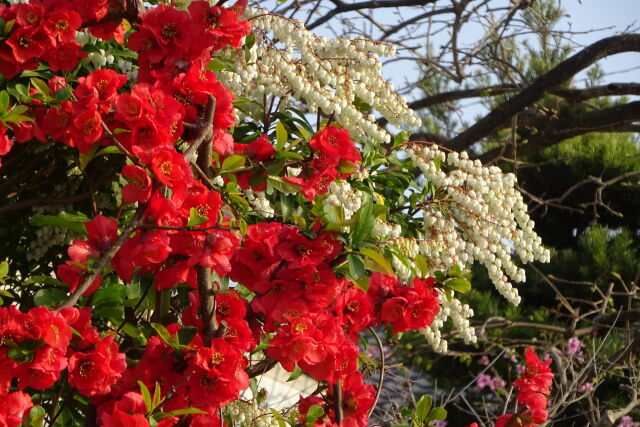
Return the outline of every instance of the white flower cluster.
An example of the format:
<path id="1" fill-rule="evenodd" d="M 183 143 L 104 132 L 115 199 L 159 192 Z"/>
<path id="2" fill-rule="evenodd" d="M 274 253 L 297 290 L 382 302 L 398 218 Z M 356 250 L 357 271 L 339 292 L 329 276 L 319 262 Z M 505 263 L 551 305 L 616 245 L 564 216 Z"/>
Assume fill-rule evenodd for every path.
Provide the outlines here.
<path id="1" fill-rule="evenodd" d="M 238 400 L 225 407 L 225 412 L 231 418 L 232 422 L 231 426 L 236 427 L 278 427 L 279 425 L 278 420 L 273 415 L 270 410 L 261 408 L 260 406 L 240 400 Z"/>
<path id="2" fill-rule="evenodd" d="M 425 240 L 420 246 L 420 252 L 435 269 L 441 269 L 457 264 L 463 267 L 472 263 L 476 260 L 486 266 L 489 276 L 499 292 L 510 302 L 516 305 L 521 301 L 517 291 L 509 282 L 509 278 L 519 283 L 525 280 L 524 270 L 516 266 L 511 256 L 512 248 L 524 263 L 536 260 L 544 262 L 549 260 L 549 251 L 542 246 L 540 237 L 533 230 L 534 224 L 527 214 L 527 209 L 521 195 L 515 187 L 516 181 L 514 174 L 503 174 L 498 167 L 483 167 L 478 160 L 471 161 L 466 153 L 460 154 L 453 152 L 446 156 L 434 145 L 410 147 L 409 154 L 415 165 L 419 167 L 428 182 L 436 186 L 436 197 L 431 196 L 423 210 Z M 435 163 L 446 161 L 448 173 Z"/>
<path id="3" fill-rule="evenodd" d="M 394 248 L 410 259 L 415 259 L 419 252 L 419 246 L 416 240 L 412 238 L 399 237 L 390 242 Z M 415 277 L 415 271 L 410 264 L 408 264 L 394 254 L 391 261 L 394 271 L 399 279 L 405 282 L 408 282 Z"/>
<path id="4" fill-rule="evenodd" d="M 346 220 L 350 219 L 357 210 L 362 206 L 363 200 L 363 195 L 360 190 L 352 188 L 348 182 L 344 180 L 340 180 L 329 183 L 329 194 L 324 201 L 323 203 L 338 207 L 342 207 L 345 221 Z"/>
<path id="5" fill-rule="evenodd" d="M 66 246 L 72 243 L 73 239 L 81 238 L 75 233 L 62 227 L 48 226 L 43 226 L 35 230 L 36 238 L 30 242 L 27 255 L 27 259 L 31 261 L 37 261 L 44 257 L 49 249 L 55 246 Z M 71 205 L 67 206 L 36 206 L 32 208 L 34 214 L 52 215 L 56 215 L 65 209 L 71 209 Z"/>
<path id="6" fill-rule="evenodd" d="M 402 232 L 402 227 L 398 224 L 394 224 L 387 222 L 380 218 L 376 216 L 374 225 L 372 230 L 372 234 L 379 238 L 382 241 L 399 238 Z"/>
<path id="7" fill-rule="evenodd" d="M 423 335 L 432 346 L 436 352 L 445 353 L 448 346 L 447 341 L 442 338 L 440 330 L 444 325 L 448 318 L 451 318 L 455 329 L 460 335 L 466 344 L 478 342 L 475 334 L 475 330 L 470 324 L 469 318 L 475 314 L 468 304 L 464 304 L 454 297 L 450 301 L 442 291 L 438 290 L 441 303 L 441 310 L 435 318 L 431 326 L 422 331 Z"/>
<path id="8" fill-rule="evenodd" d="M 375 116 L 360 112 L 355 104 L 359 101 L 367 104 L 387 118 L 390 124 L 398 126 L 405 124 L 416 127 L 422 122 L 407 106 L 406 99 L 396 96 L 393 86 L 383 78 L 380 56 L 393 56 L 396 50 L 390 45 L 363 39 L 343 39 L 327 40 L 308 31 L 300 21 L 272 14 L 261 8 L 248 8 L 244 16 L 253 23 L 256 42 L 250 51 L 250 57 L 240 54 L 236 55 L 236 73 L 225 70 L 218 71 L 218 78 L 238 95 L 261 102 L 266 94 L 284 98 L 291 96 L 299 100 L 303 99 L 312 113 L 319 109 L 327 115 L 332 114 L 335 121 L 348 130 L 353 138 L 362 140 L 368 137 L 387 142 L 391 139 L 388 133 L 375 123 Z M 277 43 L 266 37 L 270 31 Z"/>
<path id="9" fill-rule="evenodd" d="M 116 63 L 118 68 L 120 72 L 126 74 L 129 81 L 137 81 L 138 69 L 134 69 L 132 63 L 128 61 L 122 59 L 118 59 Z"/>
<path id="10" fill-rule="evenodd" d="M 269 201 L 265 196 L 265 192 L 255 192 L 250 189 L 245 191 L 247 200 L 254 209 L 258 214 L 265 218 L 272 218 L 274 215 L 274 210 Z"/>

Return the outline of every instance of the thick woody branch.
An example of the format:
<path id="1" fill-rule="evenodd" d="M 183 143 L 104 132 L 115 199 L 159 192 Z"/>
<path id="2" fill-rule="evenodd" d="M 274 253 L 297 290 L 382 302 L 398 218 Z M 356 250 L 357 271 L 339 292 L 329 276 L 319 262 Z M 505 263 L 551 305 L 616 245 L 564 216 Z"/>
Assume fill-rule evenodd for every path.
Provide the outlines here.
<path id="1" fill-rule="evenodd" d="M 344 417 L 343 412 L 342 391 L 341 380 L 338 380 L 333 386 L 333 390 L 334 404 L 336 423 L 339 424 L 343 421 Z"/>
<path id="2" fill-rule="evenodd" d="M 518 144 L 518 155 L 527 155 L 558 143 L 564 140 L 583 134 L 591 132 L 611 132 L 628 131 L 628 126 L 640 120 L 640 100 L 629 103 L 582 114 L 537 123 L 536 128 L 538 132 L 527 140 L 525 144 Z M 501 154 L 502 149 L 498 148 L 481 155 L 480 159 L 485 162 L 495 158 Z"/>
<path id="3" fill-rule="evenodd" d="M 521 112 L 528 106 L 536 102 L 551 88 L 556 87 L 576 74 L 604 57 L 624 52 L 640 51 L 640 34 L 624 34 L 603 39 L 587 47 L 559 64 L 551 70 L 539 77 L 527 88 L 496 108 L 469 128 L 448 142 L 447 147 L 456 150 L 463 150 L 490 134 L 511 120 L 513 116 Z"/>
<path id="4" fill-rule="evenodd" d="M 193 163 L 193 158 L 196 152 L 198 154 L 197 165 L 199 169 L 205 174 L 205 179 L 213 178 L 212 159 L 212 150 L 213 122 L 216 102 L 214 97 L 210 96 L 201 119 L 198 124 L 198 132 L 194 140 L 191 145 L 184 154 L 185 161 Z M 211 268 L 200 265 L 196 267 L 198 292 L 200 300 L 200 304 L 199 311 L 203 326 L 202 333 L 204 339 L 205 345 L 210 345 L 212 338 L 216 337 L 219 331 L 219 326 L 216 317 L 216 300 L 212 280 Z"/>

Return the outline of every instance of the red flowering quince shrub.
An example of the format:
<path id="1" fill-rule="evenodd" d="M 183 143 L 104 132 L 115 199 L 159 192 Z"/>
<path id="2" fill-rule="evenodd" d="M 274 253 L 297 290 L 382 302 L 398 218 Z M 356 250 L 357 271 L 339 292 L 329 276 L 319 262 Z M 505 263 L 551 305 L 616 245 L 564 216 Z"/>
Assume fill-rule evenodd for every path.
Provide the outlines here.
<path id="1" fill-rule="evenodd" d="M 0 426 L 33 425 L 170 426 L 266 425 L 367 426 L 381 389 L 370 373 L 385 367 L 365 354 L 369 338 L 380 343 L 379 332 L 389 339 L 406 332 L 423 331 L 436 344 L 447 315 L 469 311 L 456 298 L 471 287 L 458 260 L 444 264 L 428 255 L 426 234 L 422 198 L 438 195 L 437 208 L 448 213 L 448 200 L 413 176 L 406 131 L 391 141 L 372 122 L 354 94 L 347 103 L 338 89 L 323 91 L 322 86 L 339 86 L 331 67 L 309 65 L 318 81 L 294 75 L 306 65 L 326 59 L 297 39 L 290 43 L 302 52 L 299 58 L 276 44 L 287 42 L 278 23 L 273 25 L 273 40 L 265 29 L 264 18 L 299 25 L 246 6 L 248 1 L 216 2 L 31 0 L 27 2 L 0 2 L 0 171 L 17 189 L 7 211 L 43 204 L 54 208 L 26 218 L 24 235 L 42 241 L 44 229 L 64 230 L 62 241 L 49 242 L 41 251 L 18 235 L 14 253 L 0 262 Z M 495 421 L 498 426 L 526 426 L 544 423 L 553 374 L 531 349 L 526 352 L 527 370 L 514 384 L 520 409 Z M 318 384 L 316 391 L 299 396 L 293 407 L 271 411 L 258 390 L 257 379 L 278 365 L 295 378 L 303 374 Z M 33 178 L 14 168 L 23 161 L 49 161 L 53 175 Z M 358 41 L 361 65 L 373 61 L 388 48 Z M 252 66 L 279 55 L 283 58 L 273 80 L 266 67 L 251 75 Z M 398 100 L 378 110 L 389 116 L 412 113 Z M 425 424 L 444 419 L 442 407 L 421 413 Z M 297 96 L 309 109 L 303 112 L 288 97 Z M 60 208 L 60 191 L 67 195 L 67 208 Z M 251 99 L 245 89 L 250 85 L 259 96 Z M 310 111 L 318 112 L 315 125 L 310 124 Z M 288 92 L 280 90 L 283 80 L 292 86 Z M 44 194 L 55 183 L 58 194 Z M 363 91 L 361 84 L 344 87 Z M 39 199 L 23 199 L 34 192 Z"/>

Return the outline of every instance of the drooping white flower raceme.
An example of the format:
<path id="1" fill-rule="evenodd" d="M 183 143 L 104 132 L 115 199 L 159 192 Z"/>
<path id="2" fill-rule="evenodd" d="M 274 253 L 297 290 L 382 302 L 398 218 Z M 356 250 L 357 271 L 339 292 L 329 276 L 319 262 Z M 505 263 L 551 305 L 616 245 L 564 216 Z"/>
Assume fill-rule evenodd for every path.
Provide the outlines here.
<path id="1" fill-rule="evenodd" d="M 414 146 L 409 149 L 409 154 L 414 163 L 422 172 L 426 180 L 434 185 L 436 194 L 425 203 L 422 212 L 424 220 L 424 239 L 420 246 L 420 253 L 436 269 L 446 269 L 453 265 L 467 266 L 477 260 L 487 268 L 489 276 L 499 292 L 510 302 L 516 305 L 521 301 L 518 293 L 509 280 L 520 282 L 525 281 L 525 272 L 514 263 L 512 251 L 525 263 L 536 260 L 544 262 L 549 260 L 549 251 L 542 246 L 540 237 L 533 230 L 534 224 L 528 215 L 522 196 L 515 187 L 516 181 L 514 174 L 503 174 L 498 167 L 483 167 L 478 160 L 471 161 L 466 153 L 451 153 L 447 156 L 434 145 Z"/>
<path id="2" fill-rule="evenodd" d="M 217 72 L 219 79 L 240 96 L 261 102 L 266 95 L 304 100 L 310 112 L 321 110 L 324 114 L 333 115 L 333 120 L 348 130 L 355 140 L 363 141 L 368 138 L 388 142 L 390 138 L 389 134 L 375 123 L 375 117 L 358 109 L 357 104 L 366 103 L 389 120 L 392 125 L 418 127 L 422 122 L 407 106 L 406 100 L 395 93 L 393 86 L 383 78 L 380 57 L 396 55 L 393 46 L 364 39 L 343 39 L 327 40 L 308 31 L 300 21 L 272 14 L 261 8 L 248 8 L 244 16 L 253 23 L 256 42 L 251 48 L 248 55 L 236 55 L 236 71 L 222 70 Z"/>

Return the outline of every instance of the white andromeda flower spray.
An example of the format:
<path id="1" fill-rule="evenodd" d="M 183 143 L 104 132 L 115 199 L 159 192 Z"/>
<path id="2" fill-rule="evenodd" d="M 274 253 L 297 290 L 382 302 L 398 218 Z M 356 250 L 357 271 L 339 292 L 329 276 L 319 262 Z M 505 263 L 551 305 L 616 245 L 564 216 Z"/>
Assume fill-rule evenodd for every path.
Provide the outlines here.
<path id="1" fill-rule="evenodd" d="M 359 111 L 355 105 L 357 101 L 366 103 L 388 119 L 390 124 L 398 126 L 402 125 L 419 126 L 422 122 L 408 107 L 406 101 L 395 93 L 393 85 L 386 81 L 382 75 L 382 64 L 379 57 L 395 55 L 395 48 L 390 45 L 363 39 L 348 39 L 342 38 L 331 40 L 316 35 L 307 30 L 300 21 L 273 14 L 262 8 L 248 8 L 244 17 L 253 23 L 257 42 L 251 47 L 249 58 L 241 54 L 236 55 L 236 72 L 224 70 L 218 71 L 220 81 L 232 89 L 236 95 L 261 102 L 266 95 L 304 100 L 310 112 L 321 110 L 324 114 L 333 115 L 333 119 L 350 132 L 354 140 L 374 139 L 386 142 L 390 141 L 390 135 L 375 123 L 375 117 Z"/>
<path id="2" fill-rule="evenodd" d="M 424 184 L 433 189 L 420 205 L 420 213 L 411 219 L 422 225 L 418 237 L 404 237 L 401 226 L 376 217 L 373 231 L 382 245 L 391 244 L 405 259 L 393 255 L 390 260 L 396 274 L 403 282 L 409 282 L 418 273 L 414 259 L 419 256 L 427 262 L 429 275 L 458 265 L 463 270 L 477 261 L 485 266 L 498 292 L 512 304 L 519 305 L 520 297 L 511 282 L 525 282 L 525 272 L 515 264 L 513 256 L 517 255 L 523 263 L 549 260 L 549 251 L 543 248 L 521 195 L 516 188 L 516 177 L 512 174 L 504 174 L 498 167 L 485 167 L 477 160 L 469 160 L 467 153 L 446 153 L 435 144 L 406 143 L 404 150 L 425 178 Z M 256 40 L 246 54 L 239 53 L 235 58 L 235 71 L 224 69 L 216 71 L 218 78 L 238 95 L 261 104 L 269 97 L 280 98 L 279 106 L 285 106 L 293 100 L 303 101 L 310 112 L 321 112 L 349 131 L 353 139 L 361 143 L 371 140 L 389 143 L 391 136 L 376 124 L 374 115 L 361 112 L 355 105 L 365 103 L 395 126 L 419 127 L 422 121 L 408 107 L 405 99 L 396 94 L 392 85 L 383 78 L 380 57 L 396 55 L 393 46 L 364 39 L 326 39 L 309 32 L 300 21 L 272 14 L 262 8 L 248 8 L 244 16 L 253 23 Z M 468 322 L 474 311 L 455 296 L 440 291 L 441 311 L 431 326 L 422 332 L 435 351 L 445 352 L 448 344 L 441 336 L 441 328 L 450 317 L 456 331 L 466 343 L 476 342 L 475 330 Z M 342 209 L 345 221 L 350 219 L 364 203 L 364 194 L 344 179 L 330 184 L 328 194 L 322 203 Z M 249 196 L 251 205 L 267 217 L 273 216 L 273 209 L 262 193 L 256 193 Z M 362 183 L 376 173 L 362 168 L 350 179 Z M 244 113 L 236 111 L 238 118 Z"/>

